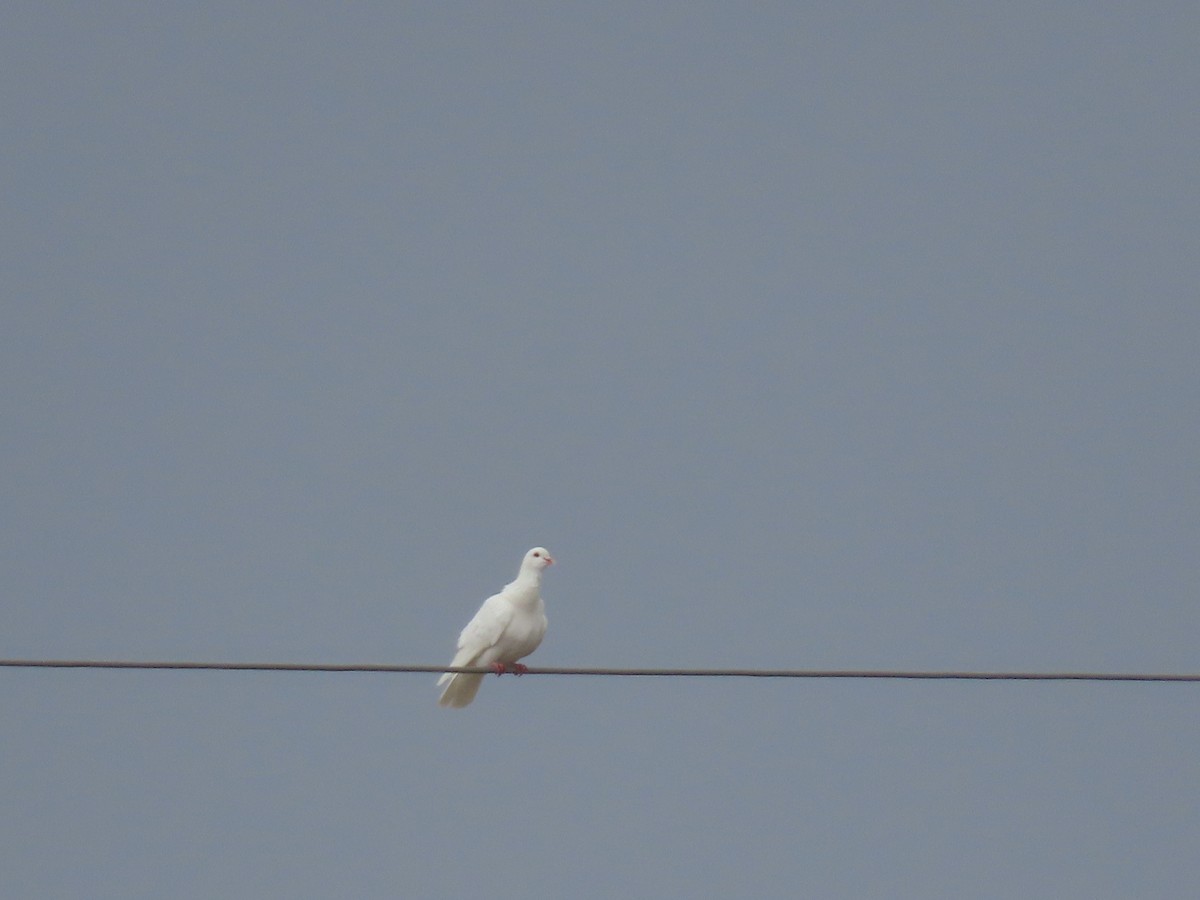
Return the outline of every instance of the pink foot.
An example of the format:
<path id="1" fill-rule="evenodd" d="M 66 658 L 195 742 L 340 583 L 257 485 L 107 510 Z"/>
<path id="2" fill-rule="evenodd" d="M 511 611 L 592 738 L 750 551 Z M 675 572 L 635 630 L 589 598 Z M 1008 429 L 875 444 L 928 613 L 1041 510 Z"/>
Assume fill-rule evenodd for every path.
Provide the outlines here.
<path id="1" fill-rule="evenodd" d="M 526 674 L 528 671 L 528 667 L 521 663 L 514 663 L 510 665 L 515 675 L 520 676 Z"/>
<path id="2" fill-rule="evenodd" d="M 489 667 L 499 676 L 504 674 L 506 670 L 505 664 L 500 662 L 492 662 Z"/>

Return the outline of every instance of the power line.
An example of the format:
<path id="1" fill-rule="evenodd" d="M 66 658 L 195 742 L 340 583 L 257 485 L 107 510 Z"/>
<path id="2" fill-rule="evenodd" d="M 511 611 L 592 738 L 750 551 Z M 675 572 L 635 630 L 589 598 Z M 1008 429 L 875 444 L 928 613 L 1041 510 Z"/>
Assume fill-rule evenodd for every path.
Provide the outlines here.
<path id="1" fill-rule="evenodd" d="M 529 667 L 525 673 L 531 675 L 719 678 L 723 677 L 752 678 L 947 680 L 1135 682 L 1200 682 L 1200 674 L 1081 672 L 1055 672 L 833 669 L 670 668 L 553 667 Z M 431 665 L 218 662 L 22 659 L 0 659 L 0 667 L 19 668 L 182 670 L 396 673 L 470 673 L 491 674 L 494 670 L 487 667 L 457 667 Z"/>

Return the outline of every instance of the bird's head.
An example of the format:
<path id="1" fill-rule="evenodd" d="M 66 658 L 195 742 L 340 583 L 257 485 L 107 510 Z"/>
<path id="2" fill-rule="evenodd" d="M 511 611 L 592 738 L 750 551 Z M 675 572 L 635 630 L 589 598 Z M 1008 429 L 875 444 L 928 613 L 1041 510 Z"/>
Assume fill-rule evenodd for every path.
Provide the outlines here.
<path id="1" fill-rule="evenodd" d="M 554 561 L 550 554 L 545 548 L 539 547 L 535 547 L 527 552 L 523 561 L 523 567 L 527 567 L 540 572 L 554 563 Z"/>

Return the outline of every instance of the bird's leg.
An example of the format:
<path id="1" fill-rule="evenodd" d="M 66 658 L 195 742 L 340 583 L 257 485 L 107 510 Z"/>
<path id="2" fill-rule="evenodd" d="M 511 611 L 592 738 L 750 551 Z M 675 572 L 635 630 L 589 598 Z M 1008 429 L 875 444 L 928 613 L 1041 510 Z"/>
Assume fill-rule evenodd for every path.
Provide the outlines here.
<path id="1" fill-rule="evenodd" d="M 522 663 L 516 662 L 510 665 L 515 675 L 520 676 L 527 673 L 528 667 Z"/>
<path id="2" fill-rule="evenodd" d="M 492 662 L 489 667 L 499 676 L 505 673 L 506 667 L 504 663 L 500 662 Z"/>

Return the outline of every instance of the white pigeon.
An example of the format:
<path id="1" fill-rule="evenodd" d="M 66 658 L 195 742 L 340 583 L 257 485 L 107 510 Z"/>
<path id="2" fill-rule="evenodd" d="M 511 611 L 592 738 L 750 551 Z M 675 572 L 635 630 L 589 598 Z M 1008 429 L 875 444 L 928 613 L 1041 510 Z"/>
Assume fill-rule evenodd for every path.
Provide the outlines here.
<path id="1" fill-rule="evenodd" d="M 540 586 L 543 571 L 554 562 L 546 548 L 536 547 L 525 553 L 516 579 L 485 601 L 472 619 L 461 632 L 451 666 L 488 666 L 500 674 L 511 668 L 517 675 L 522 674 L 527 668 L 517 661 L 533 652 L 543 639 L 547 626 Z M 440 676 L 437 685 L 446 685 L 438 701 L 440 706 L 461 708 L 471 704 L 485 676 L 480 673 L 446 673 Z"/>

